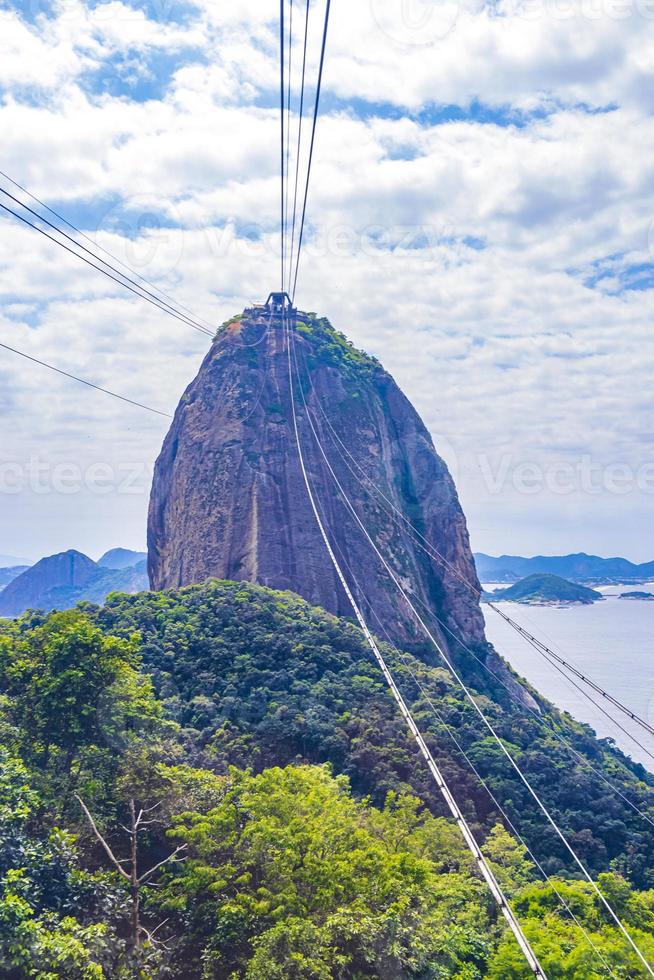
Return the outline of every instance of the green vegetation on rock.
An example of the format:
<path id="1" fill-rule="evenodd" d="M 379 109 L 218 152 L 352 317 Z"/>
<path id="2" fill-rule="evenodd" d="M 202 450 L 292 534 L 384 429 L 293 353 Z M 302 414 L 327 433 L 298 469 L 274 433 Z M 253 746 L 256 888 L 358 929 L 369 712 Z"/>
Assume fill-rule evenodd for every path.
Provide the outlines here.
<path id="1" fill-rule="evenodd" d="M 326 363 L 344 372 L 347 378 L 352 370 L 374 372 L 382 369 L 377 359 L 354 346 L 345 335 L 334 328 L 326 317 L 318 317 L 314 314 L 299 314 L 296 327 L 297 333 L 309 341 L 316 352 L 307 354 L 307 362 L 312 365 L 312 358 L 318 357 L 321 363 Z"/>

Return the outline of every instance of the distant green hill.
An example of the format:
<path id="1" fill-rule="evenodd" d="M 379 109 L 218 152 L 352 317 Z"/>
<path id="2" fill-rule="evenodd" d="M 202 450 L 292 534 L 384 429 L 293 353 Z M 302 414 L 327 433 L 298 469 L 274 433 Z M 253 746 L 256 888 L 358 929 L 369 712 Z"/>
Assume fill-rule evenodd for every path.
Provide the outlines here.
<path id="1" fill-rule="evenodd" d="M 121 570 L 134 567 L 147 560 L 147 553 L 121 548 L 115 548 L 108 551 L 98 559 L 97 564 L 100 567 L 115 570 Z"/>
<path id="2" fill-rule="evenodd" d="M 654 576 L 654 562 L 635 564 L 621 557 L 607 558 L 582 553 L 561 556 L 540 556 L 528 557 L 505 555 L 495 557 L 482 553 L 476 553 L 474 557 L 477 571 L 480 581 L 488 583 L 515 582 L 528 575 L 537 574 L 549 574 L 558 575 L 572 581 L 597 583 L 644 582 Z"/>
<path id="3" fill-rule="evenodd" d="M 572 582 L 552 574 L 533 574 L 523 579 L 506 589 L 495 590 L 493 597 L 497 599 L 526 603 L 570 603 L 589 604 L 604 598 L 600 592 Z"/>
<path id="4" fill-rule="evenodd" d="M 110 592 L 136 592 L 148 588 L 148 580 L 146 562 L 120 568 L 102 567 L 80 552 L 71 550 L 64 553 L 46 557 L 23 571 L 19 569 L 3 580 L 0 569 L 0 586 L 4 586 L 0 591 L 0 616 L 18 616 L 28 609 L 42 609 L 46 610 L 71 608 L 81 601 L 101 603 Z"/>

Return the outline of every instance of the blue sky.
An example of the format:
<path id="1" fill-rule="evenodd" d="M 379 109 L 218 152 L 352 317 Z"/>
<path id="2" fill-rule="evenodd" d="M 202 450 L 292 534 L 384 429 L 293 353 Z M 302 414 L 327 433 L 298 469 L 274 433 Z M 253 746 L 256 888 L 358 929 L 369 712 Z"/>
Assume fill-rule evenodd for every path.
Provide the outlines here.
<path id="1" fill-rule="evenodd" d="M 306 252 L 298 296 L 301 306 L 321 312 L 356 343 L 378 355 L 419 409 L 458 482 L 475 549 L 491 552 L 553 553 L 584 550 L 644 560 L 654 558 L 652 426 L 652 298 L 654 291 L 654 10 L 643 0 L 618 4 L 610 0 L 509 0 L 505 3 L 365 0 L 355 6 L 335 0 L 333 11 Z M 268 0 L 112 2 L 32 0 L 4 6 L 0 14 L 0 167 L 210 322 L 218 324 L 277 285 L 277 4 Z M 150 475 L 167 423 L 43 373 L 1 353 L 0 552 L 33 557 L 75 546 L 95 556 L 112 545 L 143 547 Z M 203 338 L 119 290 L 45 241 L 5 219 L 0 222 L 0 317 L 6 342 L 156 407 L 171 411 L 207 349 Z M 310 38 L 310 73 L 315 77 L 321 24 L 319 0 Z"/>

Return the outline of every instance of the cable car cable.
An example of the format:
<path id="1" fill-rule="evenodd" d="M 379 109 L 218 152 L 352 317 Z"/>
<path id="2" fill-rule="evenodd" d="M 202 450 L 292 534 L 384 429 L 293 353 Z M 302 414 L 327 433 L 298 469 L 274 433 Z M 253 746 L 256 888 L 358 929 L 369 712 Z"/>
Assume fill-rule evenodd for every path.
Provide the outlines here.
<path id="1" fill-rule="evenodd" d="M 326 6 L 318 76 L 313 116 L 309 155 L 300 225 L 297 254 L 293 282 L 293 287 L 290 293 L 292 304 L 294 304 L 303 242 L 309 189 L 315 142 L 317 123 L 319 112 L 328 30 L 331 4 L 331 0 L 326 0 Z"/>
<path id="2" fill-rule="evenodd" d="M 0 343 L 0 347 L 43 367 L 74 381 L 136 407 L 137 407 L 166 418 L 172 418 L 172 415 L 121 395 L 87 380 L 81 378 L 65 371 L 15 348 L 4 343 Z"/>
<path id="3" fill-rule="evenodd" d="M 339 491 L 394 584 L 423 630 L 452 674 L 503 753 L 558 836 L 612 918 L 650 975 L 654 978 L 654 971 L 609 902 L 603 894 L 531 784 L 518 765 L 500 737 L 434 636 L 416 609 L 403 586 L 390 566 L 379 550 L 367 531 L 333 469 L 316 432 L 307 406 L 305 411 L 319 449 Z M 306 407 L 304 391 L 300 388 L 302 398 Z M 290 337 L 294 338 L 291 330 Z"/>
<path id="4" fill-rule="evenodd" d="M 289 201 L 290 197 L 289 188 L 290 158 L 291 103 L 292 83 L 293 24 L 293 0 L 289 0 L 288 58 L 286 109 L 286 138 L 285 171 L 286 176 L 285 187 L 284 221 L 285 235 L 284 275 L 286 275 L 286 260 L 289 249 L 288 240 L 289 210 Z M 284 284 L 281 289 L 284 290 Z"/>
<path id="5" fill-rule="evenodd" d="M 284 111 L 285 77 L 285 0 L 280 0 L 280 153 L 281 199 L 280 222 L 281 244 L 281 292 L 285 292 L 285 134 Z"/>
<path id="6" fill-rule="evenodd" d="M 0 202 L 0 208 L 12 215 L 20 221 L 27 225 L 65 250 L 118 284 L 133 293 L 141 299 L 144 299 L 152 305 L 164 312 L 168 313 L 176 319 L 180 320 L 188 325 L 187 321 L 180 316 L 165 309 L 135 290 L 131 287 L 92 262 L 72 249 L 38 226 Z M 202 328 L 204 334 L 209 332 Z"/>
<path id="7" fill-rule="evenodd" d="M 212 332 L 201 325 L 196 323 L 184 314 L 177 311 L 165 301 L 161 300 L 152 293 L 122 273 L 58 227 L 5 190 L 0 187 L 0 192 L 52 229 L 123 279 L 111 276 L 102 268 L 93 264 L 83 256 L 69 248 L 52 236 L 17 213 L 1 204 L 0 206 L 44 235 L 82 260 L 140 297 L 165 312 L 191 327 L 209 336 L 213 336 Z"/>
<path id="8" fill-rule="evenodd" d="M 495 612 L 518 632 L 539 652 L 552 658 L 560 665 L 564 667 L 617 708 L 650 734 L 654 736 L 654 727 L 638 715 L 569 662 L 562 658 L 554 651 L 510 617 L 491 602 L 487 603 Z M 649 751 L 645 749 L 648 755 L 654 758 Z"/>
<path id="9" fill-rule="evenodd" d="M 80 229 L 64 216 L 43 201 L 5 172 L 0 169 L 0 176 L 7 180 L 31 199 L 80 236 L 90 243 L 93 247 L 98 249 L 129 272 L 135 277 L 148 285 L 174 304 L 180 310 L 189 314 L 190 318 L 204 325 L 212 334 L 216 331 L 209 322 L 196 314 L 177 300 L 164 290 L 149 280 Z"/>
<path id="10" fill-rule="evenodd" d="M 303 124 L 305 93 L 306 70 L 309 22 L 310 0 L 306 0 L 306 7 L 304 31 L 303 54 L 301 77 L 301 85 L 298 119 L 297 151 L 295 173 L 293 199 L 293 212 L 289 258 L 288 278 L 290 283 L 295 246 L 298 193 Z"/>
<path id="11" fill-rule="evenodd" d="M 407 706 L 349 587 L 332 547 L 319 513 L 306 467 L 300 438 L 295 405 L 295 385 L 291 361 L 291 343 L 292 331 L 288 328 L 286 314 L 283 309 L 282 320 L 287 351 L 293 431 L 304 482 L 312 510 L 330 559 L 366 639 L 401 712 L 428 765 L 431 774 L 439 788 L 501 911 L 508 923 L 534 975 L 547 980 L 546 976 L 486 859 L 480 849 L 469 827 Z"/>

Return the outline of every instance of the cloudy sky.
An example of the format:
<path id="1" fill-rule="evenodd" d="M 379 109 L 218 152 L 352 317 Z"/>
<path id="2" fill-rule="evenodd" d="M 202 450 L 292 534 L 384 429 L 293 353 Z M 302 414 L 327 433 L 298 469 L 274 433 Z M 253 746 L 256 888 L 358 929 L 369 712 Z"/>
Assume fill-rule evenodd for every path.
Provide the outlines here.
<path id="1" fill-rule="evenodd" d="M 384 363 L 419 409 L 457 480 L 475 548 L 493 553 L 563 553 L 580 550 L 654 560 L 653 360 L 654 232 L 654 0 L 356 0 L 333 0 L 324 92 L 298 304 L 320 313 Z M 135 0 L 130 2 L 5 0 L 0 15 L 0 168 L 213 325 L 278 286 L 278 3 L 267 0 Z M 96 557 L 112 545 L 143 547 L 150 476 L 168 421 L 73 384 L 0 349 L 0 553 L 32 558 L 74 546 Z M 0 220 L 0 326 L 5 343 L 164 411 L 172 412 L 207 348 L 208 338 L 139 301 L 5 214 Z M 324 0 L 313 0 L 309 74 L 315 78 Z"/>

